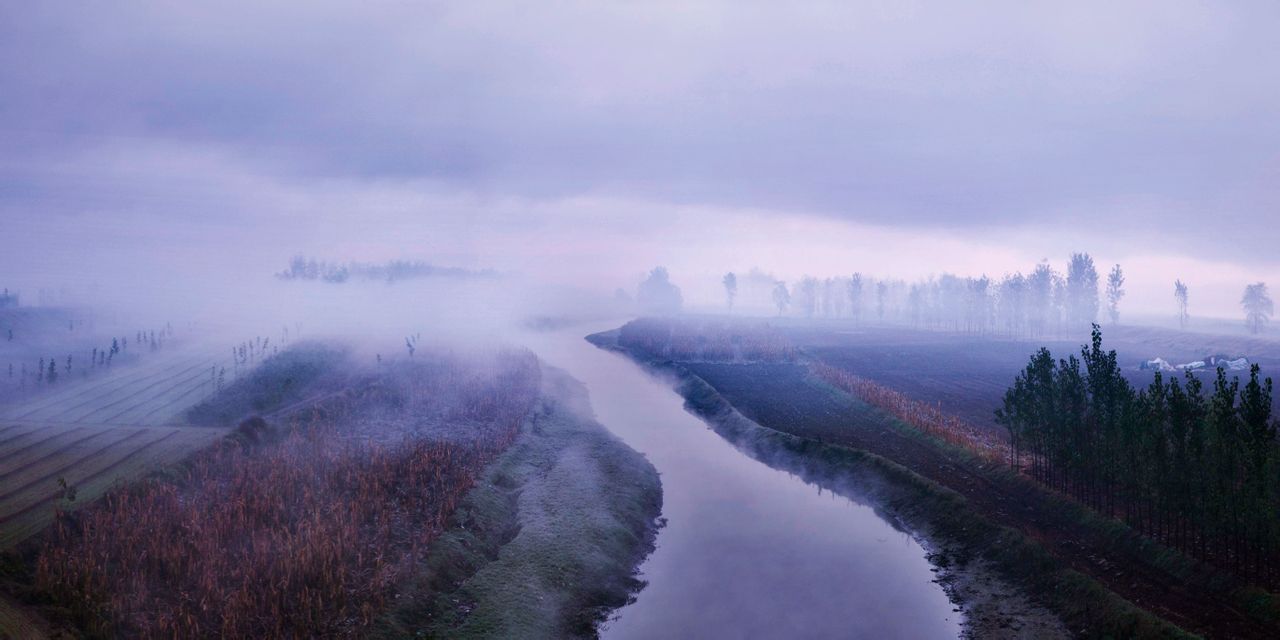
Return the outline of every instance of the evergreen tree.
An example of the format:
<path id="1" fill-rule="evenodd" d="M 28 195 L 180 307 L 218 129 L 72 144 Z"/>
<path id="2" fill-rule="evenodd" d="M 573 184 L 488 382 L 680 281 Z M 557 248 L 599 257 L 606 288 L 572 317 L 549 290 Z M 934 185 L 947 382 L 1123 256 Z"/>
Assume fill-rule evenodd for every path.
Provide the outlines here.
<path id="1" fill-rule="evenodd" d="M 1034 479 L 1067 494 L 1101 513 L 1121 519 L 1141 533 L 1262 584 L 1277 585 L 1280 554 L 1280 485 L 1276 421 L 1272 417 L 1272 383 L 1254 366 L 1245 385 L 1217 369 L 1211 394 L 1206 397 L 1201 381 L 1189 370 L 1181 381 L 1157 373 L 1143 390 L 1135 390 L 1123 377 L 1115 352 L 1102 349 L 1101 332 L 1095 325 L 1091 342 L 1076 355 L 1055 363 L 1046 349 L 1037 351 L 1006 393 L 995 419 L 1009 431 L 1011 464 Z"/>

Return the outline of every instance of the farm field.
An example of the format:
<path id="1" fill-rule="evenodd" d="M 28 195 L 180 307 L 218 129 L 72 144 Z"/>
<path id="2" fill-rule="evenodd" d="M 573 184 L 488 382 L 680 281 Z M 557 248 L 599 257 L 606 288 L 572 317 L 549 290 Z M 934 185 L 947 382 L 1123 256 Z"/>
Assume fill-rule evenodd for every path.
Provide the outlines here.
<path id="1" fill-rule="evenodd" d="M 214 386 L 210 370 L 222 365 L 207 349 L 193 347 L 155 355 L 134 366 L 122 366 L 102 376 L 71 382 L 25 402 L 0 407 L 0 549 L 10 548 L 42 530 L 53 520 L 56 507 L 77 507 L 91 502 L 117 483 L 141 476 L 153 469 L 173 463 L 219 439 L 227 429 L 185 426 L 181 413 L 207 396 Z"/>
<path id="2" fill-rule="evenodd" d="M 512 626 L 509 634 L 530 637 L 590 636 L 606 611 L 624 604 L 635 589 L 634 567 L 649 550 L 661 504 L 659 478 L 648 462 L 591 420 L 584 389 L 559 372 L 543 388 L 539 362 L 529 351 L 502 349 L 462 357 L 443 351 L 359 365 L 345 345 L 300 341 L 206 398 L 210 359 L 191 351 L 8 409 L 21 420 L 0 425 L 0 548 L 14 548 L 0 585 L 0 636 L 199 636 L 212 627 L 229 637 L 333 637 L 384 633 L 395 638 L 441 624 L 445 636 L 480 634 L 496 619 Z M 182 471 L 122 485 L 156 467 L 185 459 Z M 472 544 L 504 549 L 499 564 L 496 553 L 467 551 Z M 475 611 L 456 607 L 458 596 L 476 601 Z M 75 514 L 57 514 L 55 507 L 75 505 Z M 463 591 L 455 578 L 471 574 Z M 237 545 L 248 535 L 256 544 Z"/>
<path id="3" fill-rule="evenodd" d="M 1078 353 L 1086 339 L 1037 341 L 998 339 L 895 328 L 852 329 L 847 323 L 816 323 L 812 325 L 792 324 L 783 326 L 786 334 L 805 355 L 877 382 L 922 401 L 939 404 L 943 410 L 1004 437 L 1004 429 L 995 423 L 993 414 L 1016 375 L 1026 366 L 1029 356 L 1042 345 L 1049 348 L 1055 359 Z M 1116 350 L 1126 378 L 1137 387 L 1146 387 L 1154 377 L 1152 372 L 1137 369 L 1140 362 L 1160 356 L 1173 363 L 1191 362 L 1212 354 L 1242 355 L 1261 366 L 1264 375 L 1280 372 L 1280 342 L 1265 339 L 1124 326 L 1103 328 L 1105 348 Z M 1212 372 L 1199 373 L 1202 380 L 1208 380 Z M 1238 376 L 1248 372 L 1231 372 Z"/>
<path id="4" fill-rule="evenodd" d="M 838 394 L 809 377 L 804 366 L 789 364 L 741 364 L 683 363 L 686 368 L 707 382 L 741 413 L 768 428 L 819 441 L 844 445 L 878 454 L 962 495 L 980 514 L 1001 525 L 1012 527 L 1037 540 L 1065 565 L 1094 578 L 1125 599 L 1191 631 L 1221 634 L 1231 637 L 1272 637 L 1276 630 L 1241 613 L 1222 594 L 1200 588 L 1130 553 L 1137 536 L 1116 538 L 1115 532 L 1082 520 L 1058 498 L 1035 484 L 979 462 L 969 456 L 953 454 L 912 433 L 887 415 L 849 396 Z"/>
<path id="5" fill-rule="evenodd" d="M 214 376 L 210 373 L 225 364 L 212 355 L 212 350 L 197 346 L 154 356 L 135 366 L 124 367 L 99 377 L 83 381 L 76 381 L 27 401 L 0 407 L 0 420 L 7 424 L 69 425 L 156 426 L 180 423 L 183 411 L 211 394 L 214 389 Z"/>

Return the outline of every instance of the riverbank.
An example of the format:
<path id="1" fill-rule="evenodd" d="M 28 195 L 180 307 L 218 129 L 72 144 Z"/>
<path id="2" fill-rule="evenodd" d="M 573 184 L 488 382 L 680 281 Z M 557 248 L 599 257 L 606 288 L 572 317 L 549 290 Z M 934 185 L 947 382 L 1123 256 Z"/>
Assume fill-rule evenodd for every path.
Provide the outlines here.
<path id="1" fill-rule="evenodd" d="M 507 452 L 489 467 L 456 510 L 445 533 L 435 543 L 418 578 L 376 630 L 381 637 L 418 636 L 460 638 L 520 637 L 525 638 L 592 637 L 609 612 L 626 604 L 643 585 L 635 576 L 637 564 L 653 549 L 662 503 L 662 487 L 654 466 L 594 420 L 584 386 L 559 370 L 544 368 L 542 402 Z"/>
<path id="2" fill-rule="evenodd" d="M 932 549 L 931 557 L 952 597 L 967 611 L 965 633 L 982 637 L 1042 637 L 1057 632 L 1093 636 L 1134 637 L 1187 637 L 1181 630 L 1117 597 L 1087 577 L 1055 561 L 1038 544 L 1015 530 L 997 525 L 974 511 L 962 496 L 887 459 L 865 451 L 776 431 L 746 418 L 711 385 L 679 363 L 657 361 L 618 346 L 614 331 L 591 336 L 588 340 L 600 347 L 620 351 L 644 365 L 670 376 L 677 391 L 686 399 L 687 408 L 707 421 L 716 432 L 749 455 L 840 494 L 875 505 L 882 515 L 912 532 Z"/>

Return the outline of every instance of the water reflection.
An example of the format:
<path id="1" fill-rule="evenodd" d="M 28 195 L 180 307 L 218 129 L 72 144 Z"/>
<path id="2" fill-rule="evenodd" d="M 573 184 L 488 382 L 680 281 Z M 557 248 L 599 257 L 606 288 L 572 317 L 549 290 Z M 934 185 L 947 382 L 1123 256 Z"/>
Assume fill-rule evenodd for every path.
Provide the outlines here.
<path id="1" fill-rule="evenodd" d="M 959 636 L 961 619 L 933 578 L 924 550 L 907 535 L 893 528 L 870 508 L 804 483 L 801 479 L 747 457 L 682 408 L 682 399 L 667 385 L 622 356 L 599 349 L 582 340 L 582 330 L 542 336 L 532 342 L 546 362 L 562 368 L 587 385 L 598 420 L 653 462 L 663 478 L 665 527 L 659 534 L 656 550 L 640 568 L 648 586 L 601 630 L 605 638 L 748 638 L 761 637 L 852 638 L 953 638 Z"/>

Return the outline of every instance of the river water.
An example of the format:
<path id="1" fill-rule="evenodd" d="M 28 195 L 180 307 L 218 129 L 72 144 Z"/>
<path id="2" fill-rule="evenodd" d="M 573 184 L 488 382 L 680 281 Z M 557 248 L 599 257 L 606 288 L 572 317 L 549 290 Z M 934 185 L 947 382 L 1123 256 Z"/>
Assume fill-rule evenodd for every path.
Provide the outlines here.
<path id="1" fill-rule="evenodd" d="M 605 638 L 956 638 L 962 620 L 935 579 L 922 547 L 908 535 L 892 527 L 867 506 L 824 491 L 744 455 L 683 408 L 683 402 L 667 381 L 651 375 L 627 358 L 588 344 L 580 330 L 545 334 L 529 342 L 547 363 L 565 370 L 587 386 L 598 421 L 648 458 L 661 474 L 666 525 L 658 534 L 656 549 L 641 566 L 642 579 L 649 582 L 633 603 L 620 609 L 600 631 Z"/>

